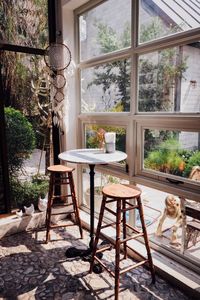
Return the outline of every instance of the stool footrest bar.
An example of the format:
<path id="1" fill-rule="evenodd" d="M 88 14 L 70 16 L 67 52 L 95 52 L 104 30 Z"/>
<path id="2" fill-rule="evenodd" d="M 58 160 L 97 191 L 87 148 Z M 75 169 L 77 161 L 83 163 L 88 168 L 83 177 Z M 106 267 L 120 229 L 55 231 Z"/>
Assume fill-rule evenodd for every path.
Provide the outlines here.
<path id="1" fill-rule="evenodd" d="M 101 226 L 101 229 L 108 228 L 106 227 L 112 226 L 117 224 L 114 222 L 112 223 L 111 223 Z"/>
<path id="2" fill-rule="evenodd" d="M 124 274 L 124 273 L 129 271 L 142 265 L 148 262 L 147 258 L 146 260 L 144 260 L 135 264 L 124 269 L 120 271 L 120 275 Z"/>
<path id="3" fill-rule="evenodd" d="M 141 233 L 139 230 L 132 226 L 127 223 L 126 222 L 126 226 L 130 229 L 134 231 L 132 232 Z"/>
<path id="4" fill-rule="evenodd" d="M 73 196 L 70 194 L 67 195 L 54 195 L 53 194 L 52 199 L 55 199 L 59 198 L 59 199 L 71 197 Z"/>
<path id="5" fill-rule="evenodd" d="M 68 182 L 54 182 L 54 186 L 67 185 L 70 183 Z"/>
<path id="6" fill-rule="evenodd" d="M 105 206 L 105 208 L 103 208 L 112 214 L 116 216 L 116 213 L 112 210 L 108 208 Z"/>
<path id="7" fill-rule="evenodd" d="M 113 277 L 115 277 L 115 273 L 110 270 L 97 256 L 94 256 L 94 258 L 97 262 L 98 261 L 99 264 L 105 269 L 106 269 L 109 274 Z"/>
<path id="8" fill-rule="evenodd" d="M 52 205 L 52 208 L 61 207 L 68 207 L 74 204 L 72 203 L 56 203 Z"/>
<path id="9" fill-rule="evenodd" d="M 133 235 L 130 237 L 126 238 L 122 240 L 120 240 L 120 243 L 123 243 L 133 239 L 135 239 L 141 236 L 145 236 L 144 235 L 143 233 L 138 233 L 134 235 Z"/>
<path id="10" fill-rule="evenodd" d="M 106 246 L 97 250 L 96 253 L 104 252 L 104 251 L 108 250 L 112 250 L 113 249 L 113 245 L 110 245 Z"/>
<path id="11" fill-rule="evenodd" d="M 136 204 L 135 206 L 124 209 L 121 209 L 121 212 L 125 212 L 138 208 L 138 206 Z"/>
<path id="12" fill-rule="evenodd" d="M 67 211 L 65 212 L 55 213 L 51 213 L 51 216 L 62 215 L 64 215 L 67 214 L 65 215 L 75 213 L 74 211 L 69 211 L 71 212 Z"/>
<path id="13" fill-rule="evenodd" d="M 73 223 L 75 224 L 59 224 L 61 225 L 57 224 L 53 225 L 53 224 L 50 225 L 50 229 L 59 228 L 60 227 L 64 227 L 77 226 L 77 224 Z"/>

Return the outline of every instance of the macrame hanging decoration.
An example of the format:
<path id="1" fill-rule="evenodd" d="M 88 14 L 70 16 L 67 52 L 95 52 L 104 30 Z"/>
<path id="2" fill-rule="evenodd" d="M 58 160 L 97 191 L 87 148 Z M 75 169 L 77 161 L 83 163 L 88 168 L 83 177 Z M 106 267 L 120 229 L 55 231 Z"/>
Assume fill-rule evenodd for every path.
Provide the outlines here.
<path id="1" fill-rule="evenodd" d="M 64 70 L 66 70 L 70 64 L 71 62 L 71 53 L 69 49 L 65 44 L 59 43 L 51 43 L 46 49 L 44 57 L 45 62 L 50 71 L 50 83 L 52 110 L 54 114 L 53 119 L 54 126 L 55 125 L 60 126 L 62 118 L 63 118 L 63 110 L 64 102 L 63 104 L 64 96 L 64 88 L 66 84 L 66 79 L 64 75 Z"/>

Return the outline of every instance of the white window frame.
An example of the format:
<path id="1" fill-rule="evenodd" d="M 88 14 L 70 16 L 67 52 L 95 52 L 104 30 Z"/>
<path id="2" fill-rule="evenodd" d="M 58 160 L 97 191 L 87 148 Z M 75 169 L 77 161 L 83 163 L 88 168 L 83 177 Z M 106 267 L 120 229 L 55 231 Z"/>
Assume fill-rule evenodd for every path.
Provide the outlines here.
<path id="1" fill-rule="evenodd" d="M 176 195 L 198 201 L 199 199 L 199 182 L 195 181 L 189 181 L 185 178 L 159 172 L 151 170 L 143 169 L 144 145 L 144 129 L 171 130 L 178 130 L 191 132 L 192 131 L 199 132 L 200 128 L 198 122 L 194 123 L 194 120 L 190 118 L 179 118 L 176 120 L 170 117 L 170 121 L 165 119 L 157 125 L 155 119 L 149 118 L 150 119 L 140 120 L 137 123 L 137 135 L 138 139 L 137 144 L 137 153 L 135 162 L 136 168 L 136 177 L 144 177 L 151 178 L 152 181 L 159 182 L 166 185 L 164 190 L 171 193 L 172 187 Z M 169 181 L 169 180 L 171 180 L 171 185 Z"/>
<path id="2" fill-rule="evenodd" d="M 142 169 L 143 139 L 143 130 L 145 125 L 148 128 L 160 128 L 172 130 L 174 129 L 185 130 L 198 131 L 200 127 L 200 116 L 192 113 L 180 113 L 154 112 L 150 113 L 146 112 L 137 112 L 137 105 L 138 81 L 137 72 L 137 62 L 140 55 L 171 47 L 178 46 L 200 40 L 200 28 L 198 28 L 176 34 L 138 45 L 137 34 L 138 27 L 136 25 L 138 21 L 139 1 L 132 1 L 133 18 L 132 22 L 133 28 L 137 28 L 133 33 L 132 44 L 129 48 L 118 51 L 90 59 L 86 61 L 80 62 L 79 57 L 79 42 L 78 27 L 79 29 L 78 19 L 79 15 L 89 9 L 93 8 L 104 1 L 90 1 L 75 11 L 76 31 L 77 54 L 79 85 L 80 87 L 80 73 L 82 69 L 88 68 L 124 58 L 131 58 L 132 62 L 131 73 L 131 95 L 130 112 L 114 113 L 81 113 L 80 101 L 81 96 L 79 91 L 79 103 L 78 126 L 80 134 L 78 134 L 79 146 L 84 148 L 84 124 L 95 123 L 107 125 L 116 125 L 125 124 L 127 131 L 127 139 L 126 146 L 128 157 L 127 161 L 129 168 L 129 172 L 128 176 L 130 182 L 141 183 L 161 189 L 170 192 L 175 191 L 178 195 L 191 198 L 198 201 L 198 184 L 190 184 L 187 180 L 183 179 L 185 188 L 176 186 L 172 183 L 166 181 L 166 177 L 171 177 L 160 173 L 155 175 L 155 172 L 148 171 Z M 170 127 L 169 124 L 169 116 L 170 118 Z M 119 173 L 122 171 L 119 168 Z M 112 166 L 110 170 L 112 173 Z"/>
<path id="3" fill-rule="evenodd" d="M 137 31 L 139 0 L 132 0 L 132 26 L 135 30 L 132 36 L 132 44 L 129 48 L 104 55 L 80 62 L 79 57 L 79 32 L 78 16 L 88 10 L 107 0 L 92 0 L 75 10 L 73 16 L 73 11 L 72 2 L 78 6 L 87 0 L 74 1 L 64 4 L 63 19 L 63 35 L 66 39 L 64 41 L 70 48 L 72 52 L 72 57 L 75 61 L 76 67 L 74 75 L 69 80 L 70 89 L 65 92 L 68 96 L 65 106 L 67 111 L 64 121 L 65 124 L 62 139 L 61 147 L 63 151 L 75 148 L 84 148 L 84 124 L 98 123 L 100 122 L 104 125 L 115 125 L 123 124 L 126 128 L 127 137 L 126 146 L 128 157 L 127 161 L 129 168 L 128 174 L 118 166 L 106 166 L 106 172 L 114 176 L 127 180 L 133 184 L 139 184 L 177 195 L 184 194 L 186 198 L 200 201 L 198 191 L 194 189 L 192 185 L 184 187 L 178 186 L 169 183 L 164 180 L 158 180 L 163 176 L 156 177 L 150 172 L 145 173 L 142 169 L 141 165 L 142 145 L 143 138 L 142 133 L 142 128 L 156 128 L 166 128 L 167 123 L 172 120 L 175 128 L 183 122 L 185 129 L 192 130 L 200 128 L 200 114 L 190 113 L 166 113 L 156 112 L 152 113 L 144 112 L 138 112 L 136 103 L 138 83 L 137 74 L 137 64 L 138 56 L 144 54 L 171 47 L 179 46 L 197 41 L 200 41 L 200 27 L 192 30 L 161 38 L 157 40 L 138 45 L 137 36 Z M 131 58 L 132 62 L 131 75 L 131 95 L 130 112 L 116 113 L 81 113 L 81 107 L 80 102 L 81 98 L 80 91 L 80 70 L 123 58 Z M 82 166 L 76 165 L 77 173 L 77 186 L 78 198 L 81 205 L 82 193 Z M 175 255 L 172 250 L 165 252 L 178 260 L 181 255 Z M 105 168 L 97 165 L 96 172 L 101 171 L 105 173 Z M 164 252 L 159 245 L 152 245 L 157 249 Z M 182 264 L 186 261 L 184 255 L 181 259 Z M 74 22 L 74 28 L 70 25 Z M 183 126 L 179 129 L 183 130 Z M 187 256 L 187 264 L 189 259 Z"/>

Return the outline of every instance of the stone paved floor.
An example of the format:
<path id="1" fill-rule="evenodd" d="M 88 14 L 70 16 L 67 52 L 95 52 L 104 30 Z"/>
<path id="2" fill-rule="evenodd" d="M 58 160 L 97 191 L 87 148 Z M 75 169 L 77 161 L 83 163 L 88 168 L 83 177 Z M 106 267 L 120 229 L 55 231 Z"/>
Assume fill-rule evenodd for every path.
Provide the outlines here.
<path id="1" fill-rule="evenodd" d="M 77 227 L 75 226 L 52 231 L 51 237 L 52 241 L 46 245 L 44 242 L 45 232 L 40 230 L 38 233 L 28 232 L 24 232 L 3 238 L 0 242 L 0 299 L 18 300 L 39 299 L 71 300 L 114 299 L 114 281 L 105 270 L 102 274 L 88 274 L 89 262 L 82 261 L 80 258 L 72 259 L 65 258 L 65 252 L 68 247 L 73 246 L 82 248 L 86 246 L 89 239 L 88 232 L 84 231 L 84 240 L 79 240 L 79 233 Z M 180 299 L 185 300 L 189 299 L 180 291 L 161 278 L 156 275 L 156 284 L 152 285 L 149 271 L 142 267 L 140 267 L 127 273 L 121 277 L 121 285 L 120 300 L 133 300 L 138 299 L 147 300 L 161 299 L 166 300 L 168 299 L 173 300 Z M 108 263 L 114 259 L 114 252 L 113 250 L 104 255 L 104 261 Z M 130 263 L 130 258 L 122 264 L 125 266 Z"/>

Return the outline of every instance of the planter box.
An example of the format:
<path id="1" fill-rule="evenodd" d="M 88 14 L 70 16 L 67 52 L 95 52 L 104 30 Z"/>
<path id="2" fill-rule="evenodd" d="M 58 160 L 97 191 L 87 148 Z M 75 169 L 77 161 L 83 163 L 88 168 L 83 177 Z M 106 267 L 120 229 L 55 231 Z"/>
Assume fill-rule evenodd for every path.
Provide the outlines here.
<path id="1" fill-rule="evenodd" d="M 32 216 L 26 215 L 23 216 L 19 218 L 16 214 L 11 215 L 0 219 L 0 238 L 20 232 L 24 231 L 33 230 L 39 228 L 44 227 L 45 223 L 46 216 L 46 212 L 47 211 L 43 212 L 36 211 Z M 52 216 L 52 222 L 55 223 L 60 220 L 65 218 L 67 216 L 67 212 L 65 216 L 65 214 L 57 216 Z M 55 211 L 56 212 L 62 211 L 62 208 L 56 208 Z"/>

